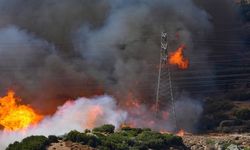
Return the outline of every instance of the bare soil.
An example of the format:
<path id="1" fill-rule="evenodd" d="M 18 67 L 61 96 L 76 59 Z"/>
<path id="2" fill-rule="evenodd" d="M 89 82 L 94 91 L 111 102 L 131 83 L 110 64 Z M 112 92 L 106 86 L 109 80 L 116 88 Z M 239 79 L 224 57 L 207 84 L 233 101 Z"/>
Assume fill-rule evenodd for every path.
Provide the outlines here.
<path id="1" fill-rule="evenodd" d="M 199 135 L 185 135 L 183 138 L 184 144 L 189 148 L 192 150 L 220 150 L 228 148 L 231 144 L 231 147 L 238 147 L 234 150 L 240 149 L 238 150 L 250 148 L 250 133 L 246 134 L 217 134 Z"/>
<path id="2" fill-rule="evenodd" d="M 78 143 L 74 143 L 70 141 L 65 141 L 67 142 L 63 141 L 59 141 L 58 143 L 53 143 L 50 147 L 49 146 L 47 150 L 95 150 L 95 149 L 88 146 L 87 145 L 83 145 Z"/>

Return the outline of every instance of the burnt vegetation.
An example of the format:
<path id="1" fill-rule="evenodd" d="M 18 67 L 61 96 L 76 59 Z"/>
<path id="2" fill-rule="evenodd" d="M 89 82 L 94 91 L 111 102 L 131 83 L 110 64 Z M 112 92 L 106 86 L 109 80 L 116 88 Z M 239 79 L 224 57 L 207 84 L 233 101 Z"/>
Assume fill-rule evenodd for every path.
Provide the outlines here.
<path id="1" fill-rule="evenodd" d="M 59 140 L 68 141 L 90 146 L 90 147 L 102 150 L 130 150 L 128 149 L 137 150 L 145 150 L 149 149 L 158 150 L 168 149 L 171 147 L 181 149 L 187 149 L 183 143 L 182 138 L 171 134 L 163 134 L 152 130 L 147 128 L 146 129 L 125 127 L 120 129 L 119 131 L 114 131 L 115 127 L 112 125 L 103 125 L 103 126 L 95 128 L 92 131 L 88 130 L 81 132 L 73 130 L 61 137 L 51 136 L 47 137 L 43 136 L 31 136 L 24 139 L 20 142 L 15 142 L 8 146 L 7 150 L 44 150 L 49 147 L 53 143 L 57 143 Z"/>

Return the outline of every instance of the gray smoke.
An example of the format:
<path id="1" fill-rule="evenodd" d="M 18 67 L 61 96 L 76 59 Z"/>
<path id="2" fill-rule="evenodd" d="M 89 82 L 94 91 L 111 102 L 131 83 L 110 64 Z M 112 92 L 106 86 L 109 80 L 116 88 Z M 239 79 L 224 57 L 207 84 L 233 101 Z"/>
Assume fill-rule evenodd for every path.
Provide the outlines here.
<path id="1" fill-rule="evenodd" d="M 78 71 L 77 63 L 68 63 L 56 52 L 58 51 L 53 44 L 50 44 L 46 41 L 38 38 L 15 26 L 8 26 L 0 29 L 0 40 L 1 45 L 0 48 L 1 84 L 2 93 L 6 91 L 9 88 L 14 88 L 19 96 L 25 101 L 37 106 L 42 110 L 46 111 L 53 110 L 60 104 L 64 102 L 63 99 L 66 100 L 63 96 L 67 98 L 81 96 L 84 91 L 86 94 L 91 93 L 91 87 L 87 88 L 86 82 L 89 78 L 82 70 Z M 82 84 L 82 88 L 80 90 L 77 86 L 78 84 Z M 42 101 L 45 105 L 40 105 Z"/>
<path id="2" fill-rule="evenodd" d="M 163 1 L 159 0 L 154 2 L 148 1 L 120 1 L 120 3 L 113 4 L 111 15 L 107 19 L 104 25 L 100 28 L 96 29 L 92 29 L 87 25 L 83 26 L 77 34 L 75 44 L 85 60 L 92 66 L 89 71 L 97 78 L 105 81 L 112 85 L 112 88 L 127 92 L 128 90 L 134 90 L 143 91 L 142 95 L 145 96 L 145 87 L 152 87 L 156 81 L 156 64 L 158 63 L 160 46 L 159 39 L 161 31 L 167 31 L 170 36 L 170 50 L 174 50 L 182 43 L 187 45 L 186 55 L 189 57 L 193 57 L 197 60 L 203 60 L 207 53 L 206 48 L 195 50 L 192 42 L 193 36 L 199 36 L 201 39 L 211 28 L 206 12 L 196 7 L 190 0 L 181 1 Z M 179 39 L 174 38 L 177 32 L 179 35 Z M 138 85 L 133 84 L 137 81 Z M 195 35 L 195 33 L 199 33 L 199 35 Z M 191 67 L 199 67 L 194 65 Z"/>
<path id="3" fill-rule="evenodd" d="M 208 63 L 208 55 L 214 50 L 205 44 L 200 45 L 195 43 L 195 39 L 204 40 L 211 35 L 212 31 L 216 28 L 218 19 L 210 20 L 220 12 L 210 13 L 211 6 L 207 3 L 189 0 L 78 0 L 45 0 L 41 1 L 25 0 L 0 0 L 0 64 L 1 68 L 0 81 L 0 90 L 2 94 L 9 88 L 14 88 L 17 93 L 21 97 L 28 103 L 37 108 L 43 113 L 50 113 L 55 111 L 56 106 L 62 104 L 65 100 L 74 99 L 79 96 L 91 96 L 106 93 L 110 93 L 117 97 L 119 105 L 124 105 L 126 96 L 130 92 L 147 107 L 154 103 L 157 66 L 159 59 L 160 45 L 159 41 L 161 32 L 166 30 L 169 34 L 169 49 L 174 50 L 181 44 L 186 44 L 185 54 L 190 60 L 190 69 L 193 70 L 206 68 L 208 72 L 196 72 L 188 73 L 175 70 L 176 74 L 173 79 L 178 91 L 188 91 L 189 88 L 184 89 L 178 86 L 178 79 L 187 75 L 194 77 L 206 74 L 212 76 L 214 75 L 213 66 Z M 235 11 L 231 7 L 231 2 L 220 3 L 218 7 L 224 10 Z M 195 63 L 196 62 L 202 62 L 202 65 Z"/>
<path id="4" fill-rule="evenodd" d="M 202 114 L 203 110 L 202 104 L 201 100 L 196 100 L 186 95 L 182 95 L 176 102 L 175 104 L 176 118 L 177 118 L 176 120 L 177 126 L 183 129 L 188 132 L 193 132 L 191 133 L 197 132 L 199 120 Z"/>

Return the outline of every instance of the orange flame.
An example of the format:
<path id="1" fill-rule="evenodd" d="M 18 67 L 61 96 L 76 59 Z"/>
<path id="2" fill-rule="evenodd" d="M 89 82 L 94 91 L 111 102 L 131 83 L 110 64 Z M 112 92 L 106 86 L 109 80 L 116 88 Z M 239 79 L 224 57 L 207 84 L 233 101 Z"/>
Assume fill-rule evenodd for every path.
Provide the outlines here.
<path id="1" fill-rule="evenodd" d="M 137 108 L 137 109 L 141 107 L 139 100 L 134 97 L 133 95 L 134 94 L 130 92 L 127 96 L 127 99 L 125 103 L 125 106 L 129 108 Z"/>
<path id="2" fill-rule="evenodd" d="M 177 133 L 175 134 L 178 136 L 183 137 L 185 135 L 185 131 L 182 129 Z"/>
<path id="3" fill-rule="evenodd" d="M 172 134 L 172 133 L 164 129 L 161 129 L 159 132 L 162 134 Z"/>
<path id="4" fill-rule="evenodd" d="M 132 122 L 127 123 L 129 122 L 124 122 L 126 123 L 122 123 L 120 126 L 120 129 L 128 127 L 131 128 L 135 128 L 137 126 Z"/>
<path id="5" fill-rule="evenodd" d="M 172 52 L 170 52 L 168 62 L 170 63 L 168 64 L 177 65 L 179 69 L 187 69 L 189 65 L 189 60 L 185 58 L 184 59 L 183 52 L 184 48 L 185 50 L 185 45 L 181 45 L 176 51 Z"/>
<path id="6" fill-rule="evenodd" d="M 8 95 L 1 98 L 0 96 L 0 125 L 4 127 L 4 130 L 9 131 L 16 131 L 24 129 L 30 126 L 30 125 L 34 125 L 38 123 L 43 117 L 40 115 L 36 114 L 34 110 L 29 106 L 17 104 L 17 99 L 13 96 L 16 94 L 12 91 L 8 91 Z"/>

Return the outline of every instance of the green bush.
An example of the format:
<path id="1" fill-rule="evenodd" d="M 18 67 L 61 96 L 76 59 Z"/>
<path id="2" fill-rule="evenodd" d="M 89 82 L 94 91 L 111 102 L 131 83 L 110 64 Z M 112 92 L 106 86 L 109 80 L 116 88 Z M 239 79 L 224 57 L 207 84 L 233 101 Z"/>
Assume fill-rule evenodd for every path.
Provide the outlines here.
<path id="1" fill-rule="evenodd" d="M 66 140 L 69 140 L 70 141 L 79 143 L 91 146 L 92 147 L 97 147 L 101 142 L 99 138 L 97 136 L 89 134 L 84 133 L 80 133 L 80 132 L 73 130 L 75 131 L 70 131 L 66 136 Z"/>
<path id="2" fill-rule="evenodd" d="M 107 125 L 104 125 L 100 127 L 95 128 L 91 131 L 96 132 L 106 133 L 109 134 L 114 133 L 115 126 L 109 124 L 105 124 Z"/>
<path id="3" fill-rule="evenodd" d="M 129 144 L 127 143 L 131 143 L 129 141 L 129 137 L 128 137 L 121 133 L 114 133 L 102 139 L 102 146 L 99 148 L 101 149 L 118 150 L 128 150 L 129 148 Z"/>
<path id="4" fill-rule="evenodd" d="M 184 147 L 181 137 L 179 137 L 169 134 L 162 134 L 158 132 L 151 131 L 151 129 L 131 128 L 127 127 L 123 128 L 119 131 L 114 133 L 114 126 L 110 125 L 104 125 L 104 126 L 93 129 L 93 132 L 86 131 L 83 133 L 76 131 L 71 131 L 64 136 L 64 140 L 70 141 L 86 145 L 103 150 L 149 150 L 147 149 L 162 150 L 169 149 L 169 147 L 176 147 L 180 146 Z M 47 146 L 51 143 L 58 142 L 58 137 L 52 135 L 47 138 L 43 136 L 33 136 L 26 138 L 21 142 L 17 142 L 10 144 L 7 150 L 45 150 Z"/>
<path id="5" fill-rule="evenodd" d="M 135 128 L 125 127 L 121 129 L 121 130 L 122 133 L 126 133 L 128 135 L 126 136 L 132 137 L 136 136 L 144 131 L 151 131 L 147 129 L 146 130 L 139 128 Z"/>
<path id="6" fill-rule="evenodd" d="M 87 129 L 86 130 L 85 128 L 84 133 L 91 133 L 91 130 Z"/>
<path id="7" fill-rule="evenodd" d="M 32 136 L 28 137 L 24 139 L 19 143 L 20 142 L 14 142 L 14 143 L 9 145 L 6 149 L 7 150 L 46 150 L 46 148 L 49 144 L 49 143 L 48 139 L 44 136 Z"/>
<path id="8" fill-rule="evenodd" d="M 165 142 L 169 145 L 180 145 L 181 146 L 182 145 L 183 147 L 183 141 L 181 137 L 170 134 L 163 134 Z"/>
<path id="9" fill-rule="evenodd" d="M 54 135 L 49 135 L 48 138 L 48 143 L 57 143 L 58 141 L 58 137 Z"/>
<path id="10" fill-rule="evenodd" d="M 69 140 L 73 142 L 76 142 L 81 143 L 79 142 L 83 143 L 87 143 L 87 134 L 78 132 L 79 131 L 74 130 L 72 131 L 70 131 L 66 136 L 66 140 Z"/>
<path id="11" fill-rule="evenodd" d="M 235 116 L 238 118 L 236 119 L 246 120 L 250 120 L 250 109 L 243 109 L 236 111 Z"/>
<path id="12" fill-rule="evenodd" d="M 137 144 L 135 145 L 145 145 L 149 148 L 154 149 L 162 149 L 167 148 L 168 145 L 167 144 L 165 141 L 163 134 L 156 132 L 150 131 L 147 131 L 143 132 L 136 137 Z"/>

